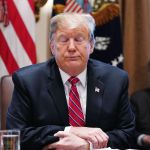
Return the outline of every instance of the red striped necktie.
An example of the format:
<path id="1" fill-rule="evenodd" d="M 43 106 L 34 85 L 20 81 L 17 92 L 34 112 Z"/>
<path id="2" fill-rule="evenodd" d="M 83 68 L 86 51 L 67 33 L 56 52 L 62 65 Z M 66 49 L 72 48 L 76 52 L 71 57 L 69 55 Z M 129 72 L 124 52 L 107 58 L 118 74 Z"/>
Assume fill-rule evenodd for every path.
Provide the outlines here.
<path id="1" fill-rule="evenodd" d="M 70 82 L 71 86 L 71 88 L 69 94 L 69 104 L 68 108 L 69 112 L 69 124 L 72 126 L 85 126 L 85 122 L 83 113 L 80 102 L 79 95 L 77 90 L 76 83 L 79 82 L 79 79 L 75 77 L 71 77 L 67 80 Z"/>

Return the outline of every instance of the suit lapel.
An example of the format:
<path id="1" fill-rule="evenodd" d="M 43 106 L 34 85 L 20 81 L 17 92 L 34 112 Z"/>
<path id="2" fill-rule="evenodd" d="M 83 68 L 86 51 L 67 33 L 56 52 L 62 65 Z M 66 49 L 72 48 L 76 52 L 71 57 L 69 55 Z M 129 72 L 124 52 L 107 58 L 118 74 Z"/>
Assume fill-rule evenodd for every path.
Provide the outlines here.
<path id="1" fill-rule="evenodd" d="M 54 64 L 50 66 L 50 72 L 48 86 L 48 91 L 49 93 L 52 97 L 56 106 L 56 108 L 60 116 L 60 117 L 64 123 L 65 125 L 69 125 L 68 116 L 68 110 L 66 98 L 64 88 L 61 77 L 59 71 L 59 70 L 55 62 L 54 63 Z"/>
<path id="2" fill-rule="evenodd" d="M 101 78 L 99 74 L 100 71 L 97 70 L 92 67 L 89 62 L 87 70 L 87 79 L 88 77 L 87 84 L 87 99 L 86 118 L 86 126 L 97 126 L 98 122 L 98 117 L 100 116 L 100 112 L 102 105 L 102 98 L 104 91 L 104 86 L 100 79 Z M 55 61 L 51 61 L 50 63 L 51 63 L 49 67 L 50 67 L 49 69 L 50 71 L 48 79 L 48 91 L 50 95 L 53 99 L 57 110 L 64 124 L 65 125 L 69 125 L 68 110 L 66 98 L 64 88 L 60 74 L 57 66 Z"/>
<path id="3" fill-rule="evenodd" d="M 98 118 L 100 115 L 100 113 L 102 105 L 102 98 L 104 91 L 104 86 L 102 82 L 100 80 L 99 70 L 94 70 L 93 67 L 92 68 L 89 62 L 87 73 L 87 79 L 88 77 L 87 84 L 87 101 L 86 118 L 86 126 L 94 126 L 96 127 L 98 123 Z"/>

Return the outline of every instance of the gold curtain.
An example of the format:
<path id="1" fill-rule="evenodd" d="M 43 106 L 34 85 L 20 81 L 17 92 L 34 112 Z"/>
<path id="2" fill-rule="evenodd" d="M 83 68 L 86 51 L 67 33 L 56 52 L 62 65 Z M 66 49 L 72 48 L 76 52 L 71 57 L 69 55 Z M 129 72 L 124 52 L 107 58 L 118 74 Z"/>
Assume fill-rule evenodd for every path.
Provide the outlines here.
<path id="1" fill-rule="evenodd" d="M 123 35 L 123 40 L 124 58 L 125 56 L 124 62 L 124 66 L 129 75 L 129 93 L 131 94 L 136 91 L 147 87 L 150 87 L 150 68 L 148 68 L 148 63 L 150 60 L 150 0 L 121 0 L 120 2 L 121 6 L 121 10 Z"/>

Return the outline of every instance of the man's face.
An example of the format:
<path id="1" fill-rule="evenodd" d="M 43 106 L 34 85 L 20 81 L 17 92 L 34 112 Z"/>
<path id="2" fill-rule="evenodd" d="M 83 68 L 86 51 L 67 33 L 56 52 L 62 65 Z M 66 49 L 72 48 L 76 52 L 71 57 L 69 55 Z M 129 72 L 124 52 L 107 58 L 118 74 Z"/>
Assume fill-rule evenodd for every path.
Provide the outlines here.
<path id="1" fill-rule="evenodd" d="M 65 72 L 71 75 L 71 76 L 75 76 L 82 72 L 85 68 L 87 64 L 88 58 L 89 60 L 89 56 L 93 51 L 93 42 L 91 42 L 89 38 L 89 34 L 88 30 L 84 27 L 79 27 L 81 28 L 67 29 L 58 29 L 53 38 L 54 38 L 52 42 L 51 43 L 51 48 L 52 52 L 55 57 L 57 63 L 59 67 L 60 68 Z"/>

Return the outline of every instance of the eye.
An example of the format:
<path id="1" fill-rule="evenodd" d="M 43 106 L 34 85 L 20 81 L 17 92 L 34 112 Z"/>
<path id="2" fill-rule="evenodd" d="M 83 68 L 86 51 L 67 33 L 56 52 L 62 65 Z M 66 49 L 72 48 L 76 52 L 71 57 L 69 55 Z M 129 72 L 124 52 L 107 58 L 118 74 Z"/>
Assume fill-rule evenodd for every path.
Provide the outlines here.
<path id="1" fill-rule="evenodd" d="M 58 38 L 58 42 L 68 42 L 68 40 L 69 40 L 67 36 L 62 35 Z"/>
<path id="2" fill-rule="evenodd" d="M 85 37 L 82 35 L 77 35 L 79 36 L 75 37 L 75 41 L 77 42 L 81 42 L 85 41 Z"/>

